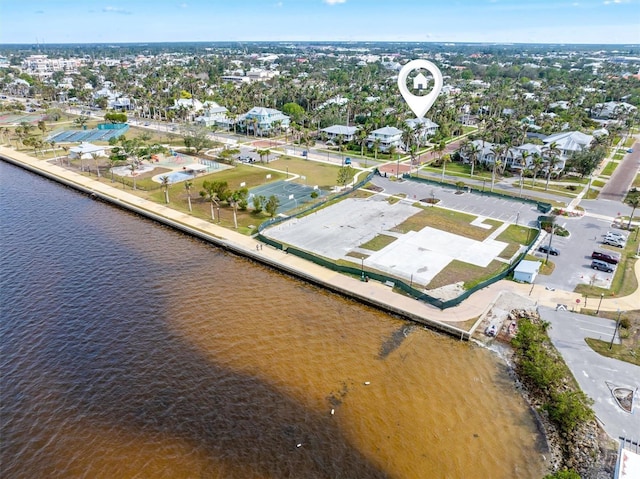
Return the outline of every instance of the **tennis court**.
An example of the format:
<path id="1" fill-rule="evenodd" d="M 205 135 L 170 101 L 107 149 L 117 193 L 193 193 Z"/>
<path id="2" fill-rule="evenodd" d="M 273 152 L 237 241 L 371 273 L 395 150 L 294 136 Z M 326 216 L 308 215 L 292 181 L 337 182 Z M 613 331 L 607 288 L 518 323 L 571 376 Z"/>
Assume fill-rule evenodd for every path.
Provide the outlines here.
<path id="1" fill-rule="evenodd" d="M 102 141 L 108 142 L 112 138 L 117 138 L 126 133 L 129 128 L 127 124 L 124 128 L 114 129 L 99 129 L 77 130 L 54 131 L 47 139 L 47 141 L 55 141 L 56 143 Z"/>
<path id="2" fill-rule="evenodd" d="M 32 123 L 34 124 L 44 119 L 46 115 L 40 114 L 2 114 L 0 117 L 0 124 L 19 124 L 23 122 Z"/>
<path id="3" fill-rule="evenodd" d="M 256 187 L 250 189 L 249 200 L 250 202 L 254 196 L 263 196 L 267 198 L 273 195 L 277 197 L 280 203 L 277 213 L 281 213 L 296 208 L 301 205 L 313 201 L 311 195 L 315 190 L 319 196 L 324 196 L 326 193 L 319 189 L 302 184 L 281 180 Z"/>

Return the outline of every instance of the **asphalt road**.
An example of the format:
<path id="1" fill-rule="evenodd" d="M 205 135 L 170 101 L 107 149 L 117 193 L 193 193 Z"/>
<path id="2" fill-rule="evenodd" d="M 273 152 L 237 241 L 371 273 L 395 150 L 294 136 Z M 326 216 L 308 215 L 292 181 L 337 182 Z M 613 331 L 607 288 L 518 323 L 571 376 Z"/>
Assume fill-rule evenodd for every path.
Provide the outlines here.
<path id="1" fill-rule="evenodd" d="M 640 415 L 637 410 L 640 399 L 638 392 L 640 385 L 640 367 L 624 362 L 602 356 L 592 350 L 583 339 L 588 337 L 610 341 L 616 324 L 613 321 L 544 307 L 538 307 L 542 319 L 551 323 L 549 334 L 552 342 L 561 354 L 582 390 L 594 401 L 593 408 L 599 421 L 607 433 L 612 437 L 638 437 L 640 430 Z M 636 390 L 634 414 L 630 414 L 621 409 L 614 400 L 610 388 L 614 385 L 620 387 L 628 387 Z"/>
<path id="2" fill-rule="evenodd" d="M 632 147 L 634 152 L 626 154 L 615 170 L 610 179 L 602 189 L 599 195 L 599 199 L 611 200 L 621 202 L 624 198 L 640 168 L 640 144 L 636 141 Z"/>

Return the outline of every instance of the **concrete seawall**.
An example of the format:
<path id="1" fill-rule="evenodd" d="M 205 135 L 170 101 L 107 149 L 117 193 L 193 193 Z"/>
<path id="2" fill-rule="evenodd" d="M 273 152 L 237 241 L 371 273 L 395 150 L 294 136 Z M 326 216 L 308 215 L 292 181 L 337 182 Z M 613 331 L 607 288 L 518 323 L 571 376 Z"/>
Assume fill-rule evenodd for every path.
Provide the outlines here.
<path id="1" fill-rule="evenodd" d="M 388 287 L 371 282 L 363 283 L 359 280 L 328 271 L 314 264 L 271 248 L 259 251 L 254 250 L 256 242 L 251 238 L 217 227 L 226 236 L 243 236 L 231 240 L 193 225 L 198 222 L 213 226 L 209 222 L 172 210 L 174 216 L 184 216 L 185 222 L 153 210 L 158 209 L 171 210 L 164 206 L 136 197 L 135 204 L 131 201 L 131 194 L 109 185 L 50 164 L 17 152 L 8 153 L 6 148 L 2 148 L 0 159 L 4 161 L 108 203 L 170 227 L 235 254 L 240 255 L 318 286 L 397 316 L 423 325 L 429 328 L 466 341 L 471 337 L 468 332 L 428 316 L 435 315 L 443 315 L 441 311 L 410 298 L 390 291 Z M 461 321 L 472 317 L 461 319 L 454 314 L 448 314 L 452 321 Z M 318 270 L 324 270 L 325 274 L 318 274 Z"/>

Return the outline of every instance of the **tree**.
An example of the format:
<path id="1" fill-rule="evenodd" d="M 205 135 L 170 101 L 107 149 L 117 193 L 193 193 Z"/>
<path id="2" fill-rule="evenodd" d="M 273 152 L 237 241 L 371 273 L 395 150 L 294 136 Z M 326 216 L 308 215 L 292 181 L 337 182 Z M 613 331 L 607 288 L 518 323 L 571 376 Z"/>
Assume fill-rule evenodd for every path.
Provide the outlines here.
<path id="1" fill-rule="evenodd" d="M 203 182 L 202 189 L 200 192 L 200 196 L 210 202 L 212 220 L 215 221 L 214 210 L 214 204 L 218 211 L 218 224 L 220 221 L 219 206 L 219 202 L 226 200 L 228 193 L 228 185 L 226 181 L 207 181 L 209 180 Z"/>
<path id="2" fill-rule="evenodd" d="M 261 149 L 256 151 L 260 158 L 261 163 L 264 163 L 264 158 L 266 157 L 268 161 L 268 158 L 270 154 L 271 153 L 269 149 Z"/>
<path id="3" fill-rule="evenodd" d="M 356 171 L 349 165 L 341 167 L 338 171 L 338 175 L 337 180 L 338 185 L 345 186 L 353 177 Z"/>
<path id="4" fill-rule="evenodd" d="M 104 119 L 109 122 L 113 124 L 118 123 L 126 123 L 128 119 L 126 114 L 121 112 L 109 112 L 104 115 Z"/>
<path id="5" fill-rule="evenodd" d="M 37 122 L 37 128 L 41 131 L 43 135 L 45 134 L 47 130 L 47 126 L 45 121 L 43 120 L 41 120 Z"/>
<path id="6" fill-rule="evenodd" d="M 471 165 L 471 169 L 470 176 L 473 177 L 475 164 L 477 162 L 480 152 L 480 148 L 477 144 L 473 143 L 469 143 L 467 147 L 465 152 Z"/>
<path id="7" fill-rule="evenodd" d="M 631 229 L 631 223 L 636 209 L 640 204 L 640 196 L 635 196 L 631 198 L 629 198 L 625 201 L 628 205 L 632 207 L 632 211 L 630 215 L 629 220 L 627 227 L 627 229 Z"/>
<path id="8" fill-rule="evenodd" d="M 272 217 L 274 217 L 280 204 L 279 200 L 275 195 L 271 195 L 268 199 L 264 208 L 267 213 Z"/>
<path id="9" fill-rule="evenodd" d="M 92 152 L 91 155 L 91 156 L 94 161 L 96 169 L 96 174 L 98 178 L 100 178 L 100 174 L 98 160 L 99 156 L 96 152 Z"/>
<path id="10" fill-rule="evenodd" d="M 374 151 L 374 157 L 376 161 L 377 159 L 377 155 L 380 149 L 381 140 L 378 138 L 376 138 L 373 143 Z"/>
<path id="11" fill-rule="evenodd" d="M 237 217 L 237 209 L 239 208 L 245 210 L 247 206 L 247 199 L 249 192 L 247 188 L 242 188 L 233 191 L 229 196 L 227 200 L 233 209 L 234 226 L 236 230 L 238 228 Z"/>
<path id="12" fill-rule="evenodd" d="M 604 158 L 606 154 L 606 148 L 599 146 L 591 149 L 585 149 L 573 153 L 567 161 L 567 167 L 580 174 L 581 177 L 589 176 Z"/>
<path id="13" fill-rule="evenodd" d="M 448 153 L 447 155 L 445 155 L 441 158 L 443 170 L 442 171 L 442 176 L 441 180 L 444 181 L 445 176 L 446 172 L 446 163 L 450 161 L 451 161 L 451 157 Z"/>
<path id="14" fill-rule="evenodd" d="M 138 165 L 137 162 L 133 161 L 129 163 L 129 169 L 130 169 L 133 182 L 133 189 L 135 190 L 137 189 L 136 180 L 136 174 L 137 176 L 136 170 L 138 169 Z"/>
<path id="15" fill-rule="evenodd" d="M 208 137 L 209 131 L 207 128 L 196 125 L 184 125 L 181 131 L 183 141 L 188 150 L 193 149 L 196 154 L 200 153 L 201 151 L 212 147 L 213 143 Z"/>
<path id="16" fill-rule="evenodd" d="M 165 196 L 165 203 L 169 205 L 169 194 L 168 189 L 170 185 L 170 180 L 169 176 L 165 175 L 164 175 L 160 177 L 161 183 L 161 188 L 163 189 Z"/>
<path id="17" fill-rule="evenodd" d="M 558 157 L 560 150 L 558 146 L 557 142 L 553 142 L 543 150 L 543 155 L 546 161 L 547 174 L 545 190 L 548 190 L 549 183 L 551 175 L 555 167 L 558 163 L 560 161 Z"/>
<path id="18" fill-rule="evenodd" d="M 581 479 L 579 474 L 572 470 L 563 469 L 551 474 L 547 475 L 542 479 Z"/>
<path id="19" fill-rule="evenodd" d="M 542 157 L 538 152 L 534 152 L 532 155 L 532 167 L 531 169 L 533 173 L 532 183 L 532 187 L 536 186 L 535 185 L 535 181 L 538 173 L 541 169 L 543 165 L 544 161 Z"/>
<path id="20" fill-rule="evenodd" d="M 188 180 L 189 181 L 185 181 L 184 186 L 187 193 L 189 211 L 192 212 L 191 195 L 191 189 L 193 186 L 193 182 Z"/>
<path id="21" fill-rule="evenodd" d="M 284 103 L 282 110 L 285 114 L 291 117 L 293 121 L 297 123 L 301 123 L 305 115 L 305 111 L 303 107 L 298 104 L 294 102 Z"/>
<path id="22" fill-rule="evenodd" d="M 77 126 L 84 129 L 89 120 L 89 117 L 83 115 L 77 118 L 73 121 Z"/>
<path id="23" fill-rule="evenodd" d="M 265 205 L 267 201 L 266 197 L 262 195 L 256 195 L 258 196 L 254 196 L 252 201 L 253 203 L 254 211 L 257 215 L 258 214 L 263 210 Z"/>

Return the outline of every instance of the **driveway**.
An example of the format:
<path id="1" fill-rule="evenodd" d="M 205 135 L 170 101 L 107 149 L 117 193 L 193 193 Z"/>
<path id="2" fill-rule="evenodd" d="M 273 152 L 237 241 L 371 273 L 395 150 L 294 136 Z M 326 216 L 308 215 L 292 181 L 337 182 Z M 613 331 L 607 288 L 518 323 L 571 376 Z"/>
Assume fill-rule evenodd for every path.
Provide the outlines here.
<path id="1" fill-rule="evenodd" d="M 640 379 L 640 367 L 624 362 L 601 356 L 590 348 L 583 339 L 587 337 L 609 341 L 612 337 L 615 323 L 612 321 L 565 311 L 556 311 L 552 308 L 538 307 L 541 318 L 551 323 L 549 335 L 554 346 L 558 349 L 582 390 L 594 401 L 593 408 L 601 425 L 612 438 L 625 437 L 637 437 L 640 430 L 640 414 L 638 414 Z M 611 386 L 626 387 L 637 390 L 634 400 L 634 414 L 630 414 L 621 409 L 614 400 L 610 390 Z"/>

